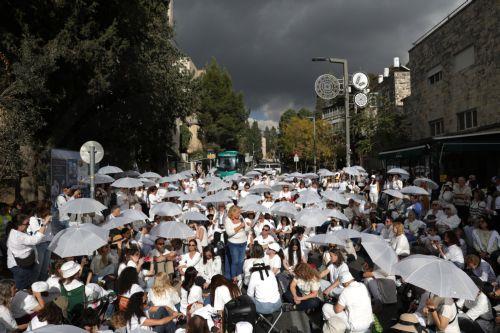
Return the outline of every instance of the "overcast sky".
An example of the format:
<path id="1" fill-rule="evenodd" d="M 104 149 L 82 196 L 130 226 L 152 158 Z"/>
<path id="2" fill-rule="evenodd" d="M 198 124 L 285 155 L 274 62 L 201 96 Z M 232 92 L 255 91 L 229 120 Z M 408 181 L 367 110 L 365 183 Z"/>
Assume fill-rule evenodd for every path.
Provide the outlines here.
<path id="1" fill-rule="evenodd" d="M 348 59 L 350 73 L 358 69 L 374 73 L 382 73 L 384 67 L 389 67 L 396 56 L 400 57 L 402 65 L 408 61 L 408 51 L 414 41 L 458 6 L 464 0 L 265 0 L 174 0 L 175 39 L 182 50 L 201 68 L 213 57 L 230 72 L 235 89 L 244 92 L 246 106 L 252 110 L 251 117 L 262 121 L 261 125 L 278 121 L 280 114 L 288 108 L 312 107 L 314 103 L 314 82 L 317 76 L 330 70 L 327 64 L 310 62 L 312 57 L 324 56 Z M 339 64 L 334 71 L 340 75 Z"/>

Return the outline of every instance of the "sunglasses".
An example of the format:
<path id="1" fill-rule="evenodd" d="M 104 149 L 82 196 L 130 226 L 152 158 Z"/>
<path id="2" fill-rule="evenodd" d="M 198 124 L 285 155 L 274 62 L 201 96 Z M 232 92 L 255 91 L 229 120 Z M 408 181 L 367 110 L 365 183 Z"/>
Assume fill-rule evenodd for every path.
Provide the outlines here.
<path id="1" fill-rule="evenodd" d="M 263 231 L 270 231 L 270 229 L 266 228 L 264 228 Z"/>
<path id="2" fill-rule="evenodd" d="M 159 243 L 156 244 L 158 245 L 165 245 L 165 243 L 163 242 Z"/>

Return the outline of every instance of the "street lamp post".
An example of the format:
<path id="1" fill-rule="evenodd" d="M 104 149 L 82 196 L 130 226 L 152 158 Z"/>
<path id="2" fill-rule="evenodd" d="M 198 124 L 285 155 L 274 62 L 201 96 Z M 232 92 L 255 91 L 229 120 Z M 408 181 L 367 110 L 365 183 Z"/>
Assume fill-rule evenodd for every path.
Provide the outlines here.
<path id="1" fill-rule="evenodd" d="M 314 173 L 316 173 L 317 169 L 317 158 L 316 139 L 316 114 L 314 113 L 313 117 L 307 117 L 313 120 L 313 157 L 314 169 Z"/>
<path id="2" fill-rule="evenodd" d="M 320 57 L 316 57 L 311 60 L 315 62 L 320 61 L 327 61 L 331 63 L 338 63 L 343 65 L 343 73 L 344 89 L 345 105 L 344 103 L 345 111 L 345 117 L 346 131 L 345 135 L 346 145 L 346 166 L 350 167 L 351 160 L 350 137 L 350 126 L 349 103 L 349 95 L 348 72 L 348 63 L 347 59 L 331 58 Z"/>

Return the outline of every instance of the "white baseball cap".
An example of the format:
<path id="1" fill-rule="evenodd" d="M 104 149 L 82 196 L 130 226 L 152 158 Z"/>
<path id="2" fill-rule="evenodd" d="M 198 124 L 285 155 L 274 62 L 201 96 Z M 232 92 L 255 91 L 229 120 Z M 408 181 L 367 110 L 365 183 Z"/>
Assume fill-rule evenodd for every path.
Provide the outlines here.
<path id="1" fill-rule="evenodd" d="M 46 292 L 49 290 L 49 286 L 47 282 L 43 281 L 37 281 L 32 284 L 31 288 L 33 292 L 38 292 L 43 293 L 41 292 Z"/>
<path id="2" fill-rule="evenodd" d="M 274 250 L 275 252 L 279 252 L 281 249 L 279 245 L 275 242 L 272 243 L 271 242 L 268 246 L 268 249 Z"/>

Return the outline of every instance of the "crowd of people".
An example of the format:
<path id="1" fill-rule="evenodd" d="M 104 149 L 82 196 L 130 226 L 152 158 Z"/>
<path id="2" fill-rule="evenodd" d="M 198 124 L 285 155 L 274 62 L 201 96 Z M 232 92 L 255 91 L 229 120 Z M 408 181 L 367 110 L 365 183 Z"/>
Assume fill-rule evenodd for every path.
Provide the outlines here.
<path id="1" fill-rule="evenodd" d="M 403 174 L 367 174 L 361 167 L 358 173 L 322 171 L 317 174 L 277 174 L 253 171 L 244 176 L 236 174 L 222 180 L 215 176 L 187 171 L 160 178 L 153 178 L 142 187 L 124 189 L 100 184 L 96 190 L 96 199 L 108 209 L 84 214 L 65 213 L 64 205 L 83 196 L 79 188 L 65 188 L 54 201 L 2 204 L 0 212 L 0 248 L 2 279 L 0 283 L 0 332 L 35 331 L 43 326 L 69 324 L 90 332 L 132 332 L 140 329 L 158 332 L 179 332 L 198 333 L 230 331 L 250 332 L 273 322 L 281 312 L 303 312 L 311 318 L 311 325 L 324 332 L 495 332 L 499 321 L 495 309 L 500 297 L 500 237 L 498 233 L 500 210 L 500 176 L 481 185 L 473 176 L 456 178 L 439 185 L 428 179 L 417 181 Z M 479 290 L 474 300 L 453 299 L 432 294 L 377 266 L 360 242 L 359 234 L 373 234 L 386 241 L 400 260 L 416 254 L 432 255 L 451 262 L 468 274 Z M 51 243 L 58 233 L 88 223 L 110 231 L 107 244 L 86 255 L 63 258 L 51 252 Z M 256 321 L 234 323 L 226 305 L 237 300 L 250 302 L 258 315 Z M 175 222 L 186 223 L 193 232 L 187 237 L 157 236 L 154 231 L 157 226 Z M 321 234 L 343 235 L 344 242 L 338 244 L 308 241 Z M 314 225 L 308 223 L 316 211 L 337 212 Z M 415 184 L 429 194 L 405 195 L 403 189 Z M 167 201 L 179 208 L 179 214 L 171 215 L 159 209 Z"/>

